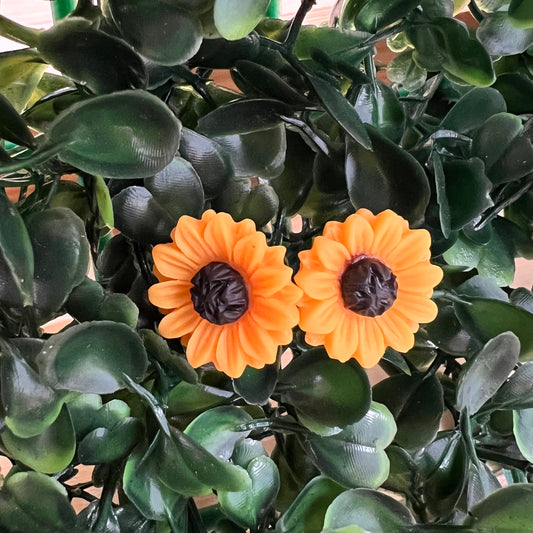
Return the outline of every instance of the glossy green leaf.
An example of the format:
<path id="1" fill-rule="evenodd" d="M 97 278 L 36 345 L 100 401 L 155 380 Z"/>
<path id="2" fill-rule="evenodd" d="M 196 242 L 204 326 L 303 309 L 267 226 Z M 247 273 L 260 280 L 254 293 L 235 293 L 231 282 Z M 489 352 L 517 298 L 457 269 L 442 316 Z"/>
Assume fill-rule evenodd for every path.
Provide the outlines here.
<path id="1" fill-rule="evenodd" d="M 8 99 L 0 92 L 0 138 L 11 142 L 15 144 L 19 144 L 23 146 L 32 147 L 34 146 L 34 138 L 26 124 Z"/>
<path id="2" fill-rule="evenodd" d="M 361 3 L 354 20 L 354 24 L 356 28 L 375 33 L 380 29 L 385 27 L 399 19 L 407 16 L 411 10 L 415 8 L 418 4 L 417 0 L 374 0 L 373 2 Z"/>
<path id="3" fill-rule="evenodd" d="M 264 183 L 260 183 L 251 189 L 249 193 L 244 199 L 239 213 L 234 216 L 235 220 L 252 219 L 258 228 L 265 226 L 274 219 L 278 211 L 279 205 L 279 200 L 275 191 L 270 184 Z"/>
<path id="4" fill-rule="evenodd" d="M 357 144 L 361 149 L 372 150 L 373 146 L 372 140 L 355 110 L 349 103 L 339 90 L 325 80 L 318 76 L 308 74 L 307 76 L 318 96 L 322 102 L 325 108 L 331 115 Z"/>
<path id="5" fill-rule="evenodd" d="M 35 306 L 49 312 L 56 311 L 63 304 L 73 288 L 84 280 L 89 264 L 90 254 L 89 245 L 82 220 L 69 209 L 58 207 L 32 213 L 26 221 L 28 231 L 32 245 L 35 265 L 34 270 L 33 297 Z"/>
<path id="6" fill-rule="evenodd" d="M 441 123 L 440 128 L 446 130 L 452 130 L 464 134 L 468 134 L 480 127 L 492 116 L 497 114 L 506 112 L 506 104 L 501 94 L 493 88 L 473 88 L 464 95 L 459 100 L 446 115 Z"/>
<path id="7" fill-rule="evenodd" d="M 221 193 L 227 183 L 233 176 L 233 170 L 229 156 L 224 149 L 213 140 L 187 128 L 183 128 L 179 151 L 182 157 L 190 163 L 199 177 L 203 188 L 205 199 L 212 199 Z"/>
<path id="8" fill-rule="evenodd" d="M 342 493 L 345 489 L 333 481 L 323 476 L 317 476 L 310 481 L 302 490 L 285 513 L 280 518 L 276 525 L 276 533 L 298 533 L 303 530 L 307 533 L 320 533 L 324 525 L 324 518 L 327 510 L 331 503 L 338 495 Z"/>
<path id="9" fill-rule="evenodd" d="M 183 381 L 170 390 L 168 401 L 168 408 L 167 412 L 168 416 L 178 416 L 183 414 L 196 412 L 198 410 L 204 410 L 225 403 L 229 403 L 234 395 L 234 393 L 229 391 L 214 388 L 201 383 L 191 384 Z"/>
<path id="10" fill-rule="evenodd" d="M 395 441 L 398 445 L 408 449 L 416 449 L 421 448 L 433 440 L 438 430 L 444 407 L 442 386 L 436 376 L 425 376 L 419 372 L 410 376 L 403 374 L 392 376 L 376 384 L 373 388 L 372 396 L 375 401 L 382 403 L 390 410 L 396 422 L 397 430 Z"/>
<path id="11" fill-rule="evenodd" d="M 322 473 L 343 486 L 351 488 L 361 487 L 376 488 L 380 486 L 388 476 L 389 470 L 389 460 L 384 450 L 392 441 L 396 432 L 396 426 L 393 416 L 384 405 L 373 402 L 369 410 L 361 420 L 345 428 L 342 432 L 327 437 L 313 436 L 308 439 L 308 444 L 313 460 Z"/>
<path id="12" fill-rule="evenodd" d="M 216 136 L 212 139 L 227 152 L 234 170 L 235 176 L 240 177 L 246 177 L 257 176 L 265 178 L 272 178 L 280 175 L 283 170 L 286 151 L 286 129 L 281 125 L 270 129 L 239 135 Z"/>
<path id="13" fill-rule="evenodd" d="M 150 178 L 145 178 L 144 183 L 145 187 L 152 195 L 158 204 L 162 206 L 175 221 L 182 215 L 187 215 L 199 218 L 203 210 L 204 202 L 204 194 L 201 181 L 193 167 L 189 162 L 180 157 L 175 157 L 167 167 Z"/>
<path id="14" fill-rule="evenodd" d="M 246 469 L 251 480 L 251 486 L 241 491 L 226 492 L 218 491 L 219 504 L 224 513 L 234 522 L 243 527 L 255 528 L 260 522 L 269 510 L 275 499 L 280 487 L 280 479 L 278 469 L 274 461 L 267 456 L 255 457 L 248 465 Z"/>
<path id="15" fill-rule="evenodd" d="M 512 304 L 522 308 L 532 313 L 533 313 L 533 292 L 523 287 L 515 288 L 510 295 L 509 300 Z"/>
<path id="16" fill-rule="evenodd" d="M 115 461 L 127 455 L 136 445 L 139 441 L 142 434 L 142 423 L 136 418 L 127 417 L 117 423 L 110 428 L 103 427 L 99 427 L 88 433 L 80 442 L 78 448 L 78 458 L 81 463 L 91 465 L 95 464 L 108 463 Z"/>
<path id="17" fill-rule="evenodd" d="M 136 327 L 139 317 L 139 309 L 135 303 L 125 294 L 119 293 L 107 293 L 104 298 L 96 319 L 102 321 L 110 321 L 124 324 L 132 328 Z"/>
<path id="18" fill-rule="evenodd" d="M 261 441 L 259 441 L 249 438 L 245 438 L 236 442 L 233 453 L 231 457 L 232 462 L 244 468 L 247 468 L 251 461 L 256 458 L 262 456 L 267 455 L 266 451 Z"/>
<path id="19" fill-rule="evenodd" d="M 510 19 L 513 25 L 518 28 L 533 28 L 533 2 L 530 0 L 511 0 L 508 13 Z"/>
<path id="20" fill-rule="evenodd" d="M 455 506 L 464 488 L 469 464 L 465 445 L 463 440 L 458 433 L 445 433 L 440 435 L 414 459 L 421 470 L 424 482 L 423 487 L 423 492 L 429 511 L 438 516 L 446 516 Z"/>
<path id="21" fill-rule="evenodd" d="M 523 409 L 513 411 L 513 433 L 515 437 L 518 448 L 522 454 L 529 462 L 533 462 L 533 408 Z"/>
<path id="22" fill-rule="evenodd" d="M 38 57 L 35 52 L 28 49 L 0 53 L 0 93 L 4 95 L 11 103 L 16 110 L 20 113 L 24 110 L 33 92 L 38 85 L 41 78 L 47 66 L 38 61 Z"/>
<path id="23" fill-rule="evenodd" d="M 506 102 L 508 112 L 518 114 L 531 113 L 533 110 L 533 81 L 526 74 L 517 72 L 510 72 L 499 75 L 493 87 L 501 93 Z"/>
<path id="24" fill-rule="evenodd" d="M 88 432 L 94 429 L 93 418 L 102 406 L 102 399 L 100 395 L 89 393 L 84 394 L 76 394 L 66 403 L 73 423 L 77 441 L 81 440 Z"/>
<path id="25" fill-rule="evenodd" d="M 2 403 L 6 413 L 5 422 L 8 428 L 18 437 L 26 438 L 35 436 L 41 433 L 54 422 L 61 410 L 63 403 L 62 396 L 40 380 L 38 375 L 28 363 L 18 354 L 18 350 L 14 347 L 2 342 L 2 356 L 0 360 L 1 393 Z"/>
<path id="26" fill-rule="evenodd" d="M 67 467 L 74 457 L 76 446 L 75 433 L 68 410 L 64 405 L 56 420 L 41 433 L 35 436 L 27 438 L 16 437 L 6 426 L 1 434 L 2 441 L 5 447 L 14 458 L 36 471 L 49 474 L 57 473 Z"/>
<path id="27" fill-rule="evenodd" d="M 129 186 L 113 197 L 113 206 L 115 214 L 115 227 L 127 237 L 135 241 L 145 244 L 156 244 L 170 241 L 170 233 L 175 226 L 177 219 L 173 218 L 155 199 L 147 188 L 139 186 Z"/>
<path id="28" fill-rule="evenodd" d="M 470 509 L 469 514 L 465 521 L 465 525 L 472 527 L 476 530 L 481 531 L 504 531 L 507 533 L 522 533 L 528 529 L 533 521 L 533 485 L 527 484 L 516 484 L 496 491 L 481 502 Z"/>
<path id="29" fill-rule="evenodd" d="M 0 493 L 0 528 L 7 533 L 19 533 L 23 531 L 39 531 L 43 533 L 68 533 L 74 530 L 76 514 L 68 499 L 66 489 L 56 480 L 43 474 L 35 472 L 17 472 L 10 476 L 5 482 Z"/>
<path id="30" fill-rule="evenodd" d="M 346 178 L 351 202 L 356 209 L 364 207 L 375 213 L 390 209 L 407 219 L 411 225 L 418 225 L 423 219 L 430 195 L 429 183 L 423 168 L 413 156 L 373 129 L 368 128 L 368 133 L 373 147 L 372 151 L 364 149 L 360 144 L 347 141 L 346 154 Z"/>
<path id="31" fill-rule="evenodd" d="M 525 51 L 533 42 L 533 28 L 519 28 L 515 26 L 510 18 L 505 12 L 488 13 L 479 26 L 476 32 L 477 39 L 486 49 L 491 55 L 498 56 L 503 56 L 519 54 Z"/>
<path id="32" fill-rule="evenodd" d="M 414 524 L 415 520 L 410 511 L 402 504 L 390 496 L 377 491 L 363 488 L 358 488 L 343 492 L 329 506 L 325 516 L 324 528 L 338 529 L 349 526 L 355 525 L 366 531 L 374 533 L 389 533 L 393 531 L 400 531 L 410 525 Z"/>
<path id="33" fill-rule="evenodd" d="M 362 419 L 370 407 L 371 398 L 370 387 L 367 374 L 355 360 L 351 360 L 345 363 L 329 358 L 323 348 L 318 348 L 309 351 L 294 359 L 281 373 L 277 388 L 283 399 L 294 407 L 297 412 L 307 419 L 326 426 L 343 428 Z"/>
<path id="34" fill-rule="evenodd" d="M 417 470 L 417 466 L 412 457 L 407 451 L 397 445 L 392 445 L 387 448 L 386 452 L 390 462 L 390 469 L 388 478 L 383 484 L 383 488 L 397 492 L 404 493 L 408 493 L 411 489 L 414 477 Z"/>
<path id="35" fill-rule="evenodd" d="M 501 488 L 501 484 L 490 468 L 486 463 L 479 461 L 477 466 L 475 463 L 471 463 L 469 467 L 467 493 L 467 504 L 469 508 L 478 503 L 497 490 Z"/>
<path id="36" fill-rule="evenodd" d="M 16 209 L 3 193 L 0 196 L 0 216 L 2 223 L 0 226 L 0 249 L 1 259 L 6 265 L 16 285 L 21 297 L 21 302 L 24 306 L 33 304 L 33 291 L 34 259 L 32 246 L 28 232 L 20 215 Z"/>
<path id="37" fill-rule="evenodd" d="M 70 294 L 68 299 L 65 303 L 65 307 L 68 313 L 81 322 L 96 319 L 99 311 L 104 299 L 104 290 L 101 284 L 98 282 L 86 277 L 81 283 L 74 288 Z"/>
<path id="38" fill-rule="evenodd" d="M 126 41 L 142 55 L 152 60 L 165 65 L 176 65 L 184 62 L 192 57 L 198 50 L 202 41 L 201 25 L 197 17 L 182 10 L 173 4 L 157 2 L 155 6 L 153 0 L 109 0 L 108 4 L 115 22 Z"/>
<path id="39" fill-rule="evenodd" d="M 418 66 L 414 61 L 412 57 L 413 51 L 409 49 L 394 57 L 387 65 L 387 77 L 391 82 L 401 84 L 406 91 L 415 91 L 423 86 L 427 78 L 427 70 Z"/>
<path id="40" fill-rule="evenodd" d="M 193 420 L 183 432 L 213 455 L 227 460 L 232 456 L 235 445 L 238 441 L 248 436 L 249 431 L 238 431 L 239 425 L 252 421 L 252 417 L 243 409 L 235 406 L 220 406 L 205 411 Z"/>
<path id="41" fill-rule="evenodd" d="M 502 333 L 509 331 L 515 334 L 520 342 L 520 362 L 533 360 L 533 330 L 531 326 L 533 319 L 533 314 L 506 302 L 496 300 L 479 298 L 469 298 L 469 304 L 454 303 L 457 316 L 467 331 L 484 343 Z"/>
<path id="42" fill-rule="evenodd" d="M 214 23 L 218 31 L 225 39 L 232 40 L 241 39 L 250 33 L 260 21 L 265 14 L 269 4 L 269 0 L 215 0 L 214 9 Z"/>
<path id="43" fill-rule="evenodd" d="M 45 344 L 36 360 L 41 374 L 52 387 L 74 391 L 101 394 L 110 393 L 125 387 L 123 372 L 137 381 L 143 378 L 147 367 L 147 355 L 141 340 L 136 332 L 123 324 L 106 321 L 84 323 L 71 327 L 65 331 L 51 337 Z"/>
<path id="44" fill-rule="evenodd" d="M 468 415 L 473 415 L 485 404 L 507 379 L 510 373 L 518 361 L 520 349 L 520 343 L 517 337 L 511 332 L 505 332 L 488 341 L 479 353 L 475 356 L 462 376 L 457 391 L 457 406 L 460 411 L 465 410 Z"/>
<path id="45" fill-rule="evenodd" d="M 500 388 L 492 398 L 490 406 L 501 409 L 527 410 L 533 407 L 533 392 L 531 389 L 531 384 L 533 381 L 533 362 L 527 362 L 520 365 L 509 379 Z"/>
<path id="46" fill-rule="evenodd" d="M 266 365 L 261 369 L 256 369 L 248 366 L 240 377 L 233 380 L 233 387 L 236 393 L 242 397 L 248 404 L 257 405 L 261 405 L 267 403 L 276 386 L 278 380 L 279 372 L 278 365 L 275 364 L 271 365 Z"/>
<path id="47" fill-rule="evenodd" d="M 48 63 L 75 82 L 87 87 L 93 93 L 100 94 L 123 90 L 145 88 L 148 78 L 145 66 L 141 57 L 129 46 L 122 40 L 116 37 L 92 28 L 86 18 L 68 17 L 59 21 L 50 28 L 39 34 L 38 43 L 38 49 L 42 58 Z M 83 61 L 79 61 L 81 56 L 85 57 Z M 109 61 L 109 57 L 113 57 L 113 61 Z"/>

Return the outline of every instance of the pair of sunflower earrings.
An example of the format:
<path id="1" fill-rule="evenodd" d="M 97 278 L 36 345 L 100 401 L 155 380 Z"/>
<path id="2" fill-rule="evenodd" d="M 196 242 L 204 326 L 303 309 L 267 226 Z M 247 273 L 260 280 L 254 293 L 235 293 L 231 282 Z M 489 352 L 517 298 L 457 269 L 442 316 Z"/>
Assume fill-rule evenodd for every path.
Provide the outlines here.
<path id="1" fill-rule="evenodd" d="M 323 345 L 330 357 L 344 362 L 354 357 L 365 369 L 375 366 L 388 346 L 403 353 L 411 349 L 420 323 L 428 323 L 436 317 L 437 307 L 431 299 L 434 287 L 442 280 L 442 269 L 430 263 L 430 234 L 424 229 L 411 230 L 406 220 L 389 209 L 376 215 L 365 209 L 360 209 L 342 222 L 331 221 L 326 224 L 322 235 L 315 238 L 311 249 L 300 252 L 301 267 L 292 282 L 292 269 L 284 263 L 285 251 L 284 246 L 268 246 L 264 233 L 257 231 L 252 220 L 235 222 L 228 213 L 205 211 L 200 220 L 187 216 L 181 217 L 171 235 L 173 242 L 154 246 L 154 272 L 159 281 L 148 290 L 149 300 L 165 314 L 159 325 L 159 333 L 165 338 L 180 338 L 191 366 L 198 367 L 210 362 L 233 379 L 240 377 L 247 366 L 258 368 L 275 362 L 278 347 L 289 344 L 293 337 L 292 328 L 298 324 L 305 333 L 306 342 L 314 346 Z"/>

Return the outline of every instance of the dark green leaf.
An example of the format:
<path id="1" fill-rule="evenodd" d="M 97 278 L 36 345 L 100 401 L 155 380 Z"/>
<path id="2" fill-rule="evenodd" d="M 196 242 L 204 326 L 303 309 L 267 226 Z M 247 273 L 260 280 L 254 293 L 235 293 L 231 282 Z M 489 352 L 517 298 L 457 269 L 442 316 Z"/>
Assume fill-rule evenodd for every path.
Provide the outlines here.
<path id="1" fill-rule="evenodd" d="M 415 91 L 423 86 L 427 78 L 427 71 L 423 68 L 418 66 L 414 61 L 412 57 L 413 51 L 409 49 L 394 57 L 387 66 L 387 77 L 391 82 L 401 84 L 406 91 Z"/>
<path id="2" fill-rule="evenodd" d="M 411 491 L 415 474 L 417 470 L 417 466 L 410 454 L 402 448 L 396 445 L 392 445 L 387 448 L 386 452 L 390 462 L 390 470 L 388 478 L 383 484 L 383 488 L 397 492 L 403 493 L 407 493 Z"/>
<path id="3" fill-rule="evenodd" d="M 415 8 L 418 4 L 417 0 L 375 0 L 372 2 L 362 3 L 355 17 L 354 22 L 355 27 L 374 33 L 399 19 L 407 16 L 411 10 Z"/>
<path id="4" fill-rule="evenodd" d="M 417 226 L 423 220 L 426 207 L 429 201 L 430 193 L 428 180 L 422 167 L 413 156 L 373 129 L 367 128 L 373 147 L 372 151 L 367 150 L 357 143 L 347 140 L 346 155 L 346 178 L 351 202 L 356 209 L 364 207 L 369 209 L 376 214 L 387 209 L 391 209 L 409 221 L 411 225 Z"/>
<path id="5" fill-rule="evenodd" d="M 533 28 L 517 28 L 505 12 L 488 13 L 479 26 L 476 33 L 477 38 L 490 54 L 496 56 L 503 56 L 519 54 L 525 51 L 533 42 Z"/>
<path id="6" fill-rule="evenodd" d="M 27 438 L 16 437 L 6 426 L 1 434 L 2 441 L 11 456 L 36 471 L 49 474 L 57 473 L 67 467 L 74 457 L 76 446 L 75 433 L 68 410 L 64 405 L 54 422 L 41 433 L 35 436 Z"/>
<path id="7" fill-rule="evenodd" d="M 443 392 L 439 381 L 436 376 L 425 376 L 417 372 L 411 376 L 404 374 L 389 377 L 374 386 L 372 395 L 374 400 L 386 405 L 394 417 L 398 428 L 395 440 L 397 444 L 408 449 L 416 449 L 421 448 L 433 440 L 438 430 L 444 407 L 443 400 Z"/>
<path id="8" fill-rule="evenodd" d="M 478 465 L 471 463 L 469 467 L 467 494 L 467 504 L 469 508 L 478 503 L 497 490 L 501 488 L 500 483 L 497 478 L 486 463 L 478 461 Z"/>
<path id="9" fill-rule="evenodd" d="M 193 15 L 183 11 L 178 7 L 170 4 L 158 2 L 155 7 L 152 0 L 137 0 L 133 2 L 126 0 L 110 0 L 108 4 L 114 21 L 127 42 L 131 44 L 140 54 L 163 65 L 176 65 L 184 62 L 194 56 L 200 47 L 202 40 L 202 31 L 199 19 Z"/>
<path id="10" fill-rule="evenodd" d="M 510 302 L 514 305 L 522 308 L 531 313 L 533 313 L 533 292 L 523 287 L 520 287 L 514 290 L 513 290 L 509 298 Z"/>
<path id="11" fill-rule="evenodd" d="M 323 348 L 318 348 L 309 351 L 294 359 L 281 373 L 278 385 L 278 391 L 282 393 L 282 398 L 296 409 L 304 418 L 329 427 L 343 428 L 348 425 L 358 422 L 369 410 L 371 398 L 369 381 L 366 373 L 357 362 L 353 359 L 345 363 L 329 358 Z"/>
<path id="12" fill-rule="evenodd" d="M 242 207 L 238 216 L 234 217 L 237 220 L 249 219 L 253 220 L 258 228 L 265 226 L 276 216 L 279 206 L 279 200 L 275 191 L 270 184 L 265 183 L 261 183 L 251 189 L 251 190 L 244 200 Z"/>
<path id="13" fill-rule="evenodd" d="M 506 102 L 508 111 L 511 113 L 520 114 L 533 113 L 533 81 L 526 74 L 515 72 L 510 72 L 499 75 L 493 87 L 501 93 Z"/>
<path id="14" fill-rule="evenodd" d="M 248 366 L 240 378 L 233 379 L 233 387 L 236 393 L 240 395 L 248 404 L 257 405 L 261 405 L 267 403 L 275 388 L 278 379 L 279 369 L 277 364 L 272 365 L 266 365 L 261 369 L 256 369 Z"/>
<path id="15" fill-rule="evenodd" d="M 313 436 L 309 438 L 308 444 L 313 460 L 322 473 L 345 487 L 354 488 L 358 487 L 377 488 L 387 479 L 389 471 L 389 460 L 384 450 L 392 441 L 396 432 L 396 425 L 393 417 L 389 410 L 383 405 L 373 402 L 368 412 L 360 421 L 345 428 L 342 432 L 327 437 Z"/>
<path id="16" fill-rule="evenodd" d="M 485 404 L 507 379 L 510 373 L 518 361 L 520 349 L 520 343 L 517 337 L 511 332 L 505 332 L 488 341 L 482 349 L 474 358 L 462 375 L 457 391 L 457 406 L 460 411 L 466 410 L 467 415 L 473 415 Z"/>
<path id="17" fill-rule="evenodd" d="M 415 520 L 410 511 L 402 504 L 390 496 L 377 491 L 363 488 L 358 488 L 343 492 L 331 503 L 326 513 L 324 523 L 324 528 L 338 529 L 355 525 L 366 531 L 374 533 L 388 533 L 401 530 L 409 525 L 414 524 Z"/>
<path id="18" fill-rule="evenodd" d="M 16 209 L 3 193 L 0 196 L 0 216 L 2 223 L 0 226 L 0 247 L 1 259 L 5 262 L 21 296 L 21 301 L 24 306 L 33 304 L 33 293 L 34 259 L 32 246 L 28 232 L 21 217 Z"/>
<path id="19" fill-rule="evenodd" d="M 7 98 L 0 92 L 0 138 L 22 146 L 33 147 L 34 145 L 34 139 L 24 120 L 21 117 Z"/>
<path id="20" fill-rule="evenodd" d="M 229 403 L 234 395 L 234 393 L 205 385 L 200 383 L 192 384 L 182 381 L 170 391 L 168 399 L 168 408 L 167 412 L 168 416 L 175 416 L 207 409 L 225 403 Z"/>
<path id="21" fill-rule="evenodd" d="M 276 533 L 299 533 L 304 530 L 307 533 L 320 533 L 324 525 L 324 518 L 327 510 L 331 503 L 345 489 L 333 481 L 323 476 L 317 476 L 310 481 L 302 490 L 286 512 L 282 515 L 277 523 L 276 528 Z"/>
<path id="22" fill-rule="evenodd" d="M 223 37 L 229 40 L 235 40 L 243 38 L 251 32 L 263 17 L 267 10 L 269 4 L 269 0 L 215 0 L 213 17 L 215 25 L 217 29 Z"/>
<path id="23" fill-rule="evenodd" d="M 533 408 L 533 392 L 530 385 L 533 381 L 533 362 L 527 362 L 520 365 L 506 383 L 505 382 L 492 398 L 489 406 L 501 409 L 508 409 L 525 410 Z"/>
<path id="24" fill-rule="evenodd" d="M 113 322 L 102 321 L 85 323 L 71 327 L 66 331 L 53 336 L 48 340 L 37 358 L 37 362 L 41 374 L 52 387 L 73 391 L 106 394 L 125 387 L 123 372 L 137 381 L 143 378 L 147 367 L 147 355 L 141 340 L 135 331 L 125 325 Z"/>
<path id="25" fill-rule="evenodd" d="M 469 514 L 465 521 L 465 525 L 472 527 L 479 531 L 504 531 L 507 533 L 522 533 L 530 529 L 533 522 L 533 485 L 525 484 L 516 484 L 497 491 L 490 495 L 484 500 L 470 509 Z"/>
<path id="26" fill-rule="evenodd" d="M 533 2 L 530 0 L 511 0 L 508 13 L 511 21 L 514 26 L 518 28 L 533 28 Z"/>

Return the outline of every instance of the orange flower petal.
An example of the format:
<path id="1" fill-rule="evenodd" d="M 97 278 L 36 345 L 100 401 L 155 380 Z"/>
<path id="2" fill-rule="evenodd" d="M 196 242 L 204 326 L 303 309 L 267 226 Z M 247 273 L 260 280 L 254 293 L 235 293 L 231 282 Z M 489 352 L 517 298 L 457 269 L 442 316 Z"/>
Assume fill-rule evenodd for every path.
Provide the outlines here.
<path id="1" fill-rule="evenodd" d="M 245 269 L 247 273 L 252 274 L 262 263 L 266 250 L 266 239 L 263 233 L 255 232 L 253 234 L 247 235 L 235 243 L 233 250 L 233 264 L 240 265 Z"/>
<path id="2" fill-rule="evenodd" d="M 198 325 L 202 319 L 194 309 L 190 302 L 180 307 L 175 309 L 168 314 L 164 316 L 159 324 L 158 328 L 161 335 L 166 338 L 178 338 L 193 331 Z"/>
<path id="3" fill-rule="evenodd" d="M 371 249 L 374 237 L 373 230 L 369 222 L 363 217 L 356 214 L 349 217 L 348 218 L 343 225 L 340 237 L 342 243 L 346 248 L 352 257 L 363 254 L 370 254 Z"/>
<path id="4" fill-rule="evenodd" d="M 406 293 L 398 289 L 398 308 L 404 313 L 409 316 L 415 321 L 421 323 L 427 323 L 432 321 L 436 318 L 438 311 L 436 304 L 428 298 L 415 294 Z"/>
<path id="5" fill-rule="evenodd" d="M 376 322 L 365 317 L 359 320 L 359 345 L 356 358 L 363 368 L 370 368 L 376 365 L 384 354 L 386 348 L 382 332 Z"/>
<path id="6" fill-rule="evenodd" d="M 396 248 L 389 253 L 387 258 L 388 266 L 394 271 L 397 269 L 407 268 L 418 263 L 429 260 L 430 256 L 430 248 L 431 240 L 429 232 L 420 228 L 419 230 L 410 230 L 403 235 L 401 240 L 398 244 Z"/>
<path id="7" fill-rule="evenodd" d="M 298 323 L 299 315 L 298 309 L 294 306 L 288 306 L 283 302 L 271 299 L 264 298 L 259 296 L 254 298 L 253 303 L 250 307 L 249 312 L 253 315 L 253 319 L 262 327 L 270 330 L 284 329 L 287 327 L 293 327 Z"/>
<path id="8" fill-rule="evenodd" d="M 342 229 L 343 223 L 336 221 L 329 221 L 324 225 L 323 236 L 332 240 L 340 241 L 340 233 Z"/>
<path id="9" fill-rule="evenodd" d="M 186 353 L 187 358 L 190 364 L 196 368 L 208 363 L 215 359 L 218 342 L 222 331 L 222 327 L 214 325 L 202 319 L 192 334 L 187 344 Z"/>
<path id="10" fill-rule="evenodd" d="M 172 244 L 161 244 L 153 247 L 152 255 L 157 267 L 157 271 L 168 279 L 189 280 L 194 276 L 198 269 L 198 265 L 186 257 Z"/>
<path id="11" fill-rule="evenodd" d="M 182 216 L 178 221 L 175 234 L 175 240 L 176 244 L 186 257 L 190 258 L 197 263 L 203 266 L 214 260 L 215 256 L 213 249 L 204 238 L 204 234 L 206 222 L 187 216 Z M 208 257 L 209 261 L 205 262 Z"/>
<path id="12" fill-rule="evenodd" d="M 235 231 L 235 223 L 229 214 L 225 213 L 218 213 L 207 222 L 204 232 L 204 238 L 212 250 L 213 254 L 213 260 L 224 261 L 228 261 L 231 259 L 236 238 Z"/>
<path id="13" fill-rule="evenodd" d="M 285 286 L 291 282 L 292 270 L 288 267 L 267 267 L 258 269 L 251 275 L 250 280 L 251 287 L 253 288 L 253 294 L 268 297 L 281 290 Z"/>
<path id="14" fill-rule="evenodd" d="M 306 294 L 313 298 L 320 299 L 325 299 L 333 297 L 339 292 L 339 281 L 337 275 L 330 271 L 323 271 L 313 270 L 303 267 L 295 276 L 295 281 L 299 287 L 301 287 Z"/>
<path id="15" fill-rule="evenodd" d="M 408 268 L 394 270 L 397 278 L 398 285 L 403 290 L 411 292 L 422 292 L 432 294 L 433 288 L 443 279 L 443 272 L 441 268 L 426 261 L 419 263 Z"/>
<path id="16" fill-rule="evenodd" d="M 358 321 L 356 317 L 345 313 L 339 321 L 336 328 L 325 336 L 324 343 L 326 350 L 331 357 L 337 359 L 342 362 L 345 362 L 351 358 L 357 350 L 359 341 L 358 328 Z"/>
<path id="17" fill-rule="evenodd" d="M 386 344 L 397 351 L 404 353 L 410 350 L 414 345 L 414 337 L 413 333 L 405 322 L 401 320 L 397 314 L 389 313 L 387 312 L 375 319 L 381 329 Z"/>
<path id="18" fill-rule="evenodd" d="M 370 250 L 372 254 L 383 258 L 386 262 L 389 251 L 393 250 L 399 243 L 405 230 L 409 228 L 406 220 L 390 210 L 385 210 L 377 215 L 372 223 L 374 235 L 374 239 Z"/>
<path id="19" fill-rule="evenodd" d="M 166 309 L 170 309 L 176 307 L 180 307 L 190 301 L 190 290 L 193 286 L 190 281 L 174 280 L 153 284 L 148 290 L 148 295 L 151 302 L 158 307 Z"/>
<path id="20" fill-rule="evenodd" d="M 263 362 L 268 365 L 275 360 L 278 345 L 268 331 L 262 328 L 250 317 L 246 320 L 242 320 L 237 323 L 238 327 L 238 336 L 243 349 L 247 355 L 255 362 Z"/>
<path id="21" fill-rule="evenodd" d="M 317 236 L 314 241 L 312 250 L 314 251 L 315 255 L 325 269 L 337 273 L 342 273 L 346 263 L 351 257 L 347 249 L 341 243 L 319 236 Z"/>
<path id="22" fill-rule="evenodd" d="M 305 305 L 300 308 L 300 325 L 303 330 L 321 334 L 327 334 L 334 330 L 337 326 L 345 311 L 338 303 L 338 298 L 335 296 L 326 300 L 314 300 L 308 301 Z"/>

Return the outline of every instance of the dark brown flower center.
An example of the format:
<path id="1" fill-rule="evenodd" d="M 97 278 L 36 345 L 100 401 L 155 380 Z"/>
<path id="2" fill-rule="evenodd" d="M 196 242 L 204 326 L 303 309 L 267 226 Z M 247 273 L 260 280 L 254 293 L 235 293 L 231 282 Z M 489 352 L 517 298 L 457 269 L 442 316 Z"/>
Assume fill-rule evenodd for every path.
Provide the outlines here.
<path id="1" fill-rule="evenodd" d="M 241 275 L 225 262 L 212 262 L 199 270 L 191 281 L 193 285 L 190 291 L 194 308 L 203 318 L 216 325 L 222 325 L 234 322 L 240 318 L 246 311 L 249 305 L 247 288 Z"/>
<path id="2" fill-rule="evenodd" d="M 397 284 L 396 277 L 389 268 L 379 261 L 368 257 L 361 257 L 348 265 L 341 278 L 341 291 L 345 307 L 359 314 L 370 317 L 374 317 L 382 314 L 392 306 L 397 297 Z"/>

